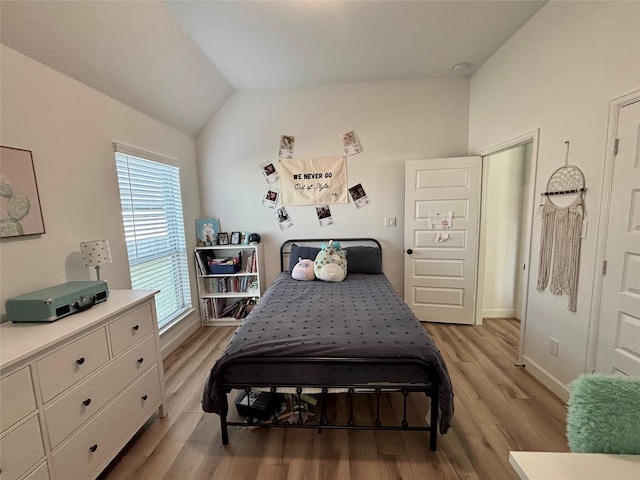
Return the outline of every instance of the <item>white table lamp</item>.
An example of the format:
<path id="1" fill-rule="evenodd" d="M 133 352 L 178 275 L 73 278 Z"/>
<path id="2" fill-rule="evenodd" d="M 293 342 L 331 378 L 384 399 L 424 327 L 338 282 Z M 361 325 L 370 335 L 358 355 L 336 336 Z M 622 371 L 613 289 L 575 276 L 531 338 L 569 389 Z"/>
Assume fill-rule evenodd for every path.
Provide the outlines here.
<path id="1" fill-rule="evenodd" d="M 95 266 L 98 282 L 100 279 L 100 266 L 105 264 L 112 263 L 112 259 L 108 240 L 92 240 L 94 241 L 80 242 L 80 248 L 85 266 Z"/>

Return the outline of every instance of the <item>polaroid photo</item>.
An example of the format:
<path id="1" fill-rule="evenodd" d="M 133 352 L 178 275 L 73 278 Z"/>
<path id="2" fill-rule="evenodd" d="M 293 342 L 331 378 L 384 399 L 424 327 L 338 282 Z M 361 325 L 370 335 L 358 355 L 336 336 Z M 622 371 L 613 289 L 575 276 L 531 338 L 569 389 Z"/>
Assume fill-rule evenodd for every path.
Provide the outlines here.
<path id="1" fill-rule="evenodd" d="M 363 207 L 369 203 L 369 200 L 361 184 L 358 184 L 349 188 L 349 192 L 355 204 L 358 209 Z"/>
<path id="2" fill-rule="evenodd" d="M 286 135 L 282 135 L 280 140 L 279 157 L 280 158 L 290 159 L 293 158 L 293 154 L 294 144 L 295 141 L 294 136 Z"/>
<path id="3" fill-rule="evenodd" d="M 345 156 L 355 155 L 362 151 L 356 132 L 353 130 L 348 132 L 347 132 L 340 135 L 343 145 L 345 153 Z"/>
<path id="4" fill-rule="evenodd" d="M 315 206 L 316 213 L 319 223 L 321 227 L 324 227 L 335 224 L 331 214 L 330 209 L 328 205 Z"/>
<path id="5" fill-rule="evenodd" d="M 269 160 L 259 165 L 259 167 L 264 177 L 268 184 L 272 184 L 276 183 L 279 179 L 279 174 L 275 162 Z"/>
<path id="6" fill-rule="evenodd" d="M 289 215 L 284 207 L 281 207 L 276 210 L 276 215 L 278 220 L 278 224 L 281 230 L 284 230 L 294 225 Z"/>
<path id="7" fill-rule="evenodd" d="M 273 209 L 275 209 L 278 199 L 279 195 L 279 191 L 277 188 L 270 186 L 266 186 L 265 189 L 262 200 L 262 206 Z"/>

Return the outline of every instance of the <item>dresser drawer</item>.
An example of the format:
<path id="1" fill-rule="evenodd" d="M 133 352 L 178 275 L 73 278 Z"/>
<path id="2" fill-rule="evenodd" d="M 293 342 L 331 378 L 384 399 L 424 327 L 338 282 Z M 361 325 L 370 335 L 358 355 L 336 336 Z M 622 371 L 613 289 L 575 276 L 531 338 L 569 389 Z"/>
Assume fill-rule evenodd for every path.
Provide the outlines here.
<path id="1" fill-rule="evenodd" d="M 0 382 L 0 432 L 3 432 L 25 417 L 36 409 L 36 405 L 31 375 L 30 368 L 26 367 L 18 371 L 1 379 Z"/>
<path id="2" fill-rule="evenodd" d="M 13 480 L 20 477 L 44 457 L 44 451 L 38 415 L 35 415 L 23 424 L 0 439 L 0 466 L 2 473 L 2 480 Z"/>
<path id="3" fill-rule="evenodd" d="M 111 342 L 112 354 L 114 357 L 138 341 L 143 338 L 154 329 L 152 312 L 150 304 L 146 304 L 140 307 L 108 325 L 108 329 Z"/>
<path id="4" fill-rule="evenodd" d="M 86 376 L 108 361 L 109 358 L 105 330 L 102 328 L 78 340 L 45 357 L 37 362 L 38 375 L 44 404 L 61 392 Z"/>
<path id="5" fill-rule="evenodd" d="M 93 418 L 57 450 L 53 451 L 53 467 L 57 478 L 67 480 L 86 479 L 108 458 L 113 450 L 124 440 L 129 438 L 145 419 L 150 417 L 152 411 L 162 403 L 158 367 L 155 365 L 105 409 Z"/>
<path id="6" fill-rule="evenodd" d="M 156 346 L 154 336 L 150 334 L 146 339 L 110 364 L 104 369 L 84 381 L 60 398 L 45 407 L 45 416 L 51 447 L 54 448 L 85 421 L 94 415 L 116 395 L 156 362 Z"/>
<path id="7" fill-rule="evenodd" d="M 46 462 L 41 465 L 33 472 L 24 479 L 25 480 L 48 480 L 50 479 Z"/>

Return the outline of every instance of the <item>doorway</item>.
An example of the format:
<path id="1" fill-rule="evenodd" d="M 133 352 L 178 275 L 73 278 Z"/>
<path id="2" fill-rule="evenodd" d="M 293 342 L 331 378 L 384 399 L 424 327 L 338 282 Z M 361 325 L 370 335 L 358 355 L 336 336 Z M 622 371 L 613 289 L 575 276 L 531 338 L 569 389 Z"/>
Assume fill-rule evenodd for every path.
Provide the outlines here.
<path id="1" fill-rule="evenodd" d="M 520 322 L 520 335 L 518 363 L 522 364 L 531 255 L 531 236 L 533 219 L 536 206 L 534 193 L 537 158 L 537 144 L 538 132 L 536 131 L 479 153 L 483 156 L 483 176 L 479 252 L 478 280 L 475 324 L 483 324 L 483 318 L 517 318 Z"/>
<path id="2" fill-rule="evenodd" d="M 640 90 L 611 101 L 610 107 L 609 127 L 600 221 L 597 264 L 602 265 L 602 269 L 596 272 L 594 295 L 587 362 L 587 371 L 609 374 L 640 375 L 640 271 L 640 244 L 638 238 L 640 224 Z"/>

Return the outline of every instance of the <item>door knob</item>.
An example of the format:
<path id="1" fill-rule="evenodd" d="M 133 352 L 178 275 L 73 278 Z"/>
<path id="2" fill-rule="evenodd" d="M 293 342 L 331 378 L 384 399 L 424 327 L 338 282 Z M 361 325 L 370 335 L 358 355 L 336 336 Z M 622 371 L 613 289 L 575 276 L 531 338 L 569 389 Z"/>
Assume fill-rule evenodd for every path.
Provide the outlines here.
<path id="1" fill-rule="evenodd" d="M 407 249 L 406 253 L 410 255 L 414 252 L 413 251 L 412 249 Z"/>

